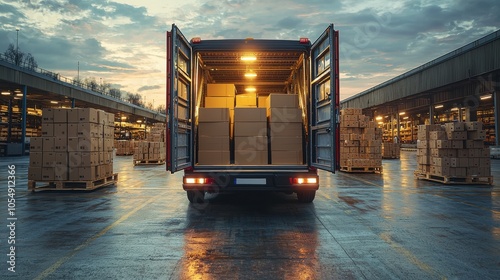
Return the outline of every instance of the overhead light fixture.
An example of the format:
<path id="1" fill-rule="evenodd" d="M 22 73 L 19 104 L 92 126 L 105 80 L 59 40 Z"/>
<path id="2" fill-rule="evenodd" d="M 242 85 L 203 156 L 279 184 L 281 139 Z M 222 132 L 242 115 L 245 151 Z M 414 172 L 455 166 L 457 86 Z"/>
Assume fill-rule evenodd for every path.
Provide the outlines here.
<path id="1" fill-rule="evenodd" d="M 405 120 L 409 118 L 408 116 L 407 116 L 402 119 L 406 119 Z"/>
<path id="2" fill-rule="evenodd" d="M 384 123 L 381 121 L 379 122 L 377 123 L 381 125 Z"/>
<path id="3" fill-rule="evenodd" d="M 486 95 L 484 95 L 480 97 L 481 100 L 485 100 L 493 98 L 492 97 L 492 95 L 490 94 Z"/>
<path id="4" fill-rule="evenodd" d="M 460 109 L 457 107 L 455 107 L 450 110 L 452 111 L 457 111 Z"/>
<path id="5" fill-rule="evenodd" d="M 50 101 L 51 104 L 58 104 L 58 101 Z"/>
<path id="6" fill-rule="evenodd" d="M 382 116 L 378 116 L 377 118 L 376 116 L 376 120 L 379 121 L 383 119 L 383 117 Z"/>
<path id="7" fill-rule="evenodd" d="M 245 61 L 250 62 L 255 61 L 257 60 L 256 56 L 252 55 L 245 55 L 240 57 L 241 61 Z"/>
<path id="8" fill-rule="evenodd" d="M 256 92 L 256 88 L 254 87 L 248 87 L 244 89 L 246 90 L 244 91 L 249 92 Z"/>
<path id="9" fill-rule="evenodd" d="M 407 113 L 405 112 L 400 112 L 399 115 L 405 115 Z"/>
<path id="10" fill-rule="evenodd" d="M 385 116 L 385 118 L 389 118 L 389 116 Z"/>
<path id="11" fill-rule="evenodd" d="M 257 77 L 257 73 L 253 72 L 254 71 L 250 71 L 248 72 L 247 72 L 243 75 L 247 78 L 253 78 Z"/>
<path id="12" fill-rule="evenodd" d="M 2 90 L 1 95 L 6 95 L 4 96 L 9 95 L 11 94 L 11 93 L 7 91 L 3 91 Z"/>
<path id="13" fill-rule="evenodd" d="M 435 106 L 436 109 L 442 108 L 445 106 L 442 104 L 438 105 Z"/>
<path id="14" fill-rule="evenodd" d="M 137 120 L 137 123 L 142 123 L 142 120 Z"/>
<path id="15" fill-rule="evenodd" d="M 17 98 L 18 97 L 22 97 L 23 95 L 23 93 L 16 93 Z"/>
<path id="16" fill-rule="evenodd" d="M 126 116 L 122 116 L 121 118 L 122 120 L 126 120 L 128 118 Z"/>

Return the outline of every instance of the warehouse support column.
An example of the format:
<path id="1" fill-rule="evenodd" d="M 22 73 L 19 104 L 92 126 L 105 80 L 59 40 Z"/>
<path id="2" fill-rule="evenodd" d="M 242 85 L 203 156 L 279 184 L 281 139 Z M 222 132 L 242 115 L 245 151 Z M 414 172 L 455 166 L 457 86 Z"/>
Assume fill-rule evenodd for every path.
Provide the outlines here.
<path id="1" fill-rule="evenodd" d="M 397 118 L 397 134 L 396 134 L 398 141 L 399 142 L 401 138 L 400 135 L 400 120 L 401 116 L 399 115 L 399 111 L 396 116 Z"/>
<path id="2" fill-rule="evenodd" d="M 429 124 L 434 124 L 434 99 L 432 95 L 430 97 L 429 114 Z"/>
<path id="3" fill-rule="evenodd" d="M 25 155 L 26 145 L 26 138 L 27 118 L 27 87 L 25 84 L 23 87 L 22 110 L 22 133 L 21 140 L 22 146 L 21 155 Z"/>
<path id="4" fill-rule="evenodd" d="M 495 128 L 495 145 L 498 146 L 500 145 L 499 137 L 500 135 L 500 123 L 499 119 L 500 115 L 500 106 L 499 108 L 500 102 L 500 93 L 499 91 L 495 91 L 493 92 L 494 104 L 494 108 Z"/>
<path id="5" fill-rule="evenodd" d="M 76 104 L 75 99 L 76 98 L 72 98 L 71 100 L 72 104 L 71 102 L 71 108 L 75 108 L 75 102 Z"/>
<path id="6" fill-rule="evenodd" d="M 470 109 L 472 108 L 470 107 L 466 107 L 465 110 L 465 121 L 469 122 L 472 121 L 477 121 L 477 108 Z"/>

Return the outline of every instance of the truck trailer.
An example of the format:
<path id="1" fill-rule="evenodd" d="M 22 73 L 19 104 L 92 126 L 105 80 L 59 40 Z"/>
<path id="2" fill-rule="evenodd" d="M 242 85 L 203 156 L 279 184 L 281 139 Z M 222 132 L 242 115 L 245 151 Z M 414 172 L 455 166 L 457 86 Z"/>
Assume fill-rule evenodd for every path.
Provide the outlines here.
<path id="1" fill-rule="evenodd" d="M 167 160 L 166 169 L 172 173 L 183 170 L 183 187 L 191 204 L 204 202 L 206 193 L 249 191 L 268 191 L 296 193 L 299 202 L 312 202 L 319 187 L 318 169 L 333 172 L 337 169 L 339 160 L 339 65 L 338 32 L 331 23 L 313 44 L 307 37 L 291 40 L 252 39 L 254 38 L 205 40 L 201 38 L 186 39 L 177 26 L 173 23 L 171 31 L 167 32 L 167 74 L 166 81 L 167 126 L 166 139 Z"/>

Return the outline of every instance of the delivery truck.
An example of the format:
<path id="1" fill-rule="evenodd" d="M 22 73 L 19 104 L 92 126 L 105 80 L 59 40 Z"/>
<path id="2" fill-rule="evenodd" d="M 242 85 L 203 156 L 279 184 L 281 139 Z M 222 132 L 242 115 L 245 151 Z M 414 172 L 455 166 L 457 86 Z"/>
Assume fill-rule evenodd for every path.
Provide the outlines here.
<path id="1" fill-rule="evenodd" d="M 199 37 L 187 40 L 174 23 L 171 30 L 167 34 L 167 75 L 166 79 L 167 129 L 166 135 L 167 171 L 174 172 L 183 171 L 183 187 L 191 204 L 204 202 L 206 193 L 249 191 L 268 191 L 296 193 L 299 202 L 312 202 L 319 187 L 318 169 L 335 172 L 339 161 L 339 68 L 338 32 L 331 23 L 313 44 L 307 37 L 294 40 L 260 39 L 223 39 L 205 40 Z"/>

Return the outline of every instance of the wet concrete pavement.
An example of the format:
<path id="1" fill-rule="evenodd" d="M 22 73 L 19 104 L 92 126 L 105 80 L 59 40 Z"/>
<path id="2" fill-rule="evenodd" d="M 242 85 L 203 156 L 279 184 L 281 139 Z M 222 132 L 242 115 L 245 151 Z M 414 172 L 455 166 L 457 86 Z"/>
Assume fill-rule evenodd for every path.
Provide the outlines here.
<path id="1" fill-rule="evenodd" d="M 0 278 L 7 279 L 319 279 L 497 279 L 500 274 L 500 160 L 493 160 L 492 172 L 496 177 L 494 186 L 451 186 L 413 179 L 416 162 L 415 152 L 402 152 L 402 160 L 383 160 L 384 174 L 320 173 L 320 189 L 313 204 L 299 204 L 295 195 L 267 193 L 252 193 L 209 195 L 208 203 L 199 205 L 189 204 L 181 185 L 182 173 L 172 175 L 164 171 L 165 166 L 133 166 L 131 157 L 115 157 L 115 172 L 119 173 L 119 184 L 90 192 L 42 192 L 32 193 L 27 191 L 27 157 L 1 158 L 5 170 L 1 172 L 0 219 L 8 226 L 7 199 L 7 164 L 16 164 L 15 274 L 9 271 L 9 229 L 5 225 L 0 231 Z"/>

